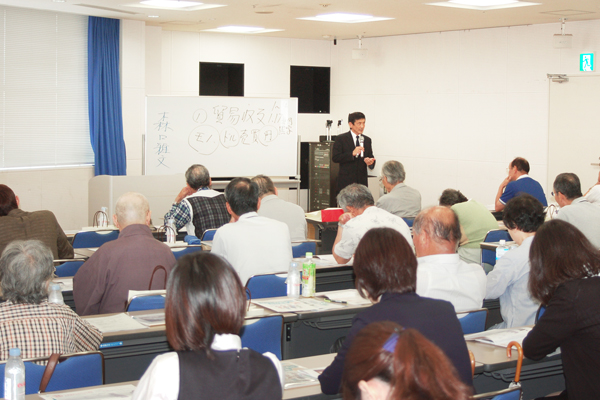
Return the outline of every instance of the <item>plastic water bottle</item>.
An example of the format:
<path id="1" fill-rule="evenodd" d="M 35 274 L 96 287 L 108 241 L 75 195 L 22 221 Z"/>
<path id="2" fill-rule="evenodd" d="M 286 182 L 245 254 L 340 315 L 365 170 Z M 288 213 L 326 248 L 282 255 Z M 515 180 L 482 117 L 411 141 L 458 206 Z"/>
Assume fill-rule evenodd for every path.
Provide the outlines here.
<path id="1" fill-rule="evenodd" d="M 499 241 L 499 245 L 496 249 L 496 263 L 508 250 L 509 252 L 510 247 L 506 245 L 506 241 L 505 240 L 501 240 Z"/>
<path id="2" fill-rule="evenodd" d="M 25 400 L 25 369 L 24 364 L 21 358 L 21 353 L 19 348 L 13 348 L 9 350 L 9 357 L 5 367 L 4 395 L 6 400 Z"/>
<path id="3" fill-rule="evenodd" d="M 101 211 L 97 213 L 97 226 L 100 227 L 108 227 L 108 211 L 107 207 L 101 207 Z"/>
<path id="4" fill-rule="evenodd" d="M 313 255 L 312 252 L 306 252 L 306 259 L 303 264 L 302 273 L 302 297 L 314 297 L 316 289 L 316 266 L 312 258 Z"/>
<path id="5" fill-rule="evenodd" d="M 287 285 L 287 296 L 294 298 L 298 298 L 300 295 L 300 290 L 301 280 L 300 276 L 299 263 L 293 260 L 290 264 L 286 281 Z"/>
<path id="6" fill-rule="evenodd" d="M 176 241 L 176 230 L 173 217 L 168 219 L 166 230 L 167 242 L 167 243 L 174 244 Z"/>
<path id="7" fill-rule="evenodd" d="M 63 305 L 64 303 L 61 287 L 58 283 L 54 283 L 50 285 L 50 289 L 49 293 L 48 300 L 51 303 L 59 304 Z"/>

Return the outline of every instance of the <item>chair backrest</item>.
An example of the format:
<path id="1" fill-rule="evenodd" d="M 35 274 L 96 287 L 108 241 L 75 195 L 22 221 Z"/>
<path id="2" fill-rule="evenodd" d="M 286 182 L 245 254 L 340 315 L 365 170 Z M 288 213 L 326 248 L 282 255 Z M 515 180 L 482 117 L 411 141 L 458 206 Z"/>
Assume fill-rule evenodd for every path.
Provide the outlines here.
<path id="1" fill-rule="evenodd" d="M 485 237 L 484 242 L 497 242 L 500 240 L 506 240 L 507 242 L 512 240 L 511 236 L 507 230 L 499 230 L 491 230 L 487 233 Z M 492 250 L 482 249 L 481 254 L 481 264 L 487 263 L 494 266 L 496 262 L 496 253 Z"/>
<path id="2" fill-rule="evenodd" d="M 99 351 L 91 352 L 77 353 L 61 355 L 57 364 L 46 387 L 40 387 L 40 392 L 49 391 L 54 391 L 72 389 L 90 386 L 104 385 L 104 355 Z"/>
<path id="3" fill-rule="evenodd" d="M 473 399 L 480 399 L 503 400 L 521 400 L 522 389 L 520 385 L 516 385 L 518 386 L 511 387 L 497 391 L 479 394 L 471 397 Z"/>
<path id="4" fill-rule="evenodd" d="M 298 258 L 305 257 L 306 253 L 310 252 L 314 255 L 316 255 L 316 242 L 303 242 L 296 245 L 293 245 L 292 248 L 293 258 Z"/>
<path id="5" fill-rule="evenodd" d="M 82 265 L 83 265 L 84 261 L 68 261 L 56 266 L 56 270 L 55 274 L 59 277 L 69 277 L 74 276 Z"/>
<path id="6" fill-rule="evenodd" d="M 459 320 L 464 334 L 468 334 L 481 332 L 485 331 L 486 322 L 487 322 L 488 309 L 484 308 L 482 309 L 469 311 L 457 313 L 457 316 L 462 317 Z"/>
<path id="7" fill-rule="evenodd" d="M 88 231 L 80 232 L 76 233 L 73 239 L 73 248 L 94 248 L 99 247 L 103 244 L 110 241 L 117 239 L 119 235 L 119 230 L 113 230 L 111 231 Z"/>
<path id="8" fill-rule="evenodd" d="M 165 309 L 165 296 L 159 295 L 140 295 L 138 296 L 133 296 L 126 306 L 126 311 L 138 311 L 158 309 Z"/>
<path id="9" fill-rule="evenodd" d="M 204 231 L 201 238 L 201 241 L 212 241 L 216 232 L 217 229 L 208 229 Z"/>
<path id="10" fill-rule="evenodd" d="M 283 317 L 279 315 L 257 319 L 250 319 L 245 321 L 245 324 L 242 328 L 240 335 L 243 347 L 247 347 L 260 353 L 269 352 L 274 354 L 281 360 L 281 352 L 283 325 Z"/>
<path id="11" fill-rule="evenodd" d="M 536 313 L 535 320 L 535 324 L 541 318 L 545 311 L 546 307 L 542 305 L 541 304 Z"/>
<path id="12" fill-rule="evenodd" d="M 409 227 L 412 227 L 414 222 L 415 217 L 402 217 L 405 222 L 406 222 Z"/>
<path id="13" fill-rule="evenodd" d="M 287 286 L 285 282 L 286 277 L 281 277 L 274 274 L 269 274 L 265 275 L 257 275 L 250 277 L 246 285 L 246 287 L 250 293 L 252 299 L 286 296 L 287 294 Z"/>
<path id="14" fill-rule="evenodd" d="M 24 360 L 25 370 L 25 385 L 26 383 L 25 395 L 38 393 L 41 380 L 45 369 L 45 365 L 39 365 L 29 361 Z M 4 378 L 6 360 L 0 363 L 0 377 Z M 0 384 L 0 398 L 4 398 L 4 384 Z"/>
<path id="15" fill-rule="evenodd" d="M 199 246 L 189 246 L 191 247 L 175 248 L 171 248 L 171 249 L 176 260 L 177 260 L 184 255 L 202 251 L 202 248 Z"/>

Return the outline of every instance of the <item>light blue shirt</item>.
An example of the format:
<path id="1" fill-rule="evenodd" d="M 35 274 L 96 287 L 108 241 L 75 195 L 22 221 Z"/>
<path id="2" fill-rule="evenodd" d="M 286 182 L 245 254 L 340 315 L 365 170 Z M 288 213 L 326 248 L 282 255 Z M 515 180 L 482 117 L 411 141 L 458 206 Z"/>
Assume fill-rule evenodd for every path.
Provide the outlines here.
<path id="1" fill-rule="evenodd" d="M 533 236 L 525 239 L 520 246 L 505 253 L 496 263 L 495 267 L 487 276 L 487 287 L 486 299 L 494 299 L 499 298 L 500 304 L 500 309 L 503 320 L 504 321 L 493 328 L 507 328 L 518 327 L 528 325 L 533 325 L 535 321 L 535 315 L 539 306 L 531 296 L 528 287 L 530 269 L 529 256 L 530 247 L 534 238 Z"/>

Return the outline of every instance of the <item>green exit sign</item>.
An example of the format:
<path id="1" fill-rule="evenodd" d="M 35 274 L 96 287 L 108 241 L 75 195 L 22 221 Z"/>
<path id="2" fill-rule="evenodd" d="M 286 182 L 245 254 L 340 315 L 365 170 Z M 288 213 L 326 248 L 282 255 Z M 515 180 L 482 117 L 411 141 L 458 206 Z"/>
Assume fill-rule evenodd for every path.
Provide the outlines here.
<path id="1" fill-rule="evenodd" d="M 594 69 L 594 53 L 581 53 L 580 56 L 580 71 L 589 72 L 593 71 Z"/>

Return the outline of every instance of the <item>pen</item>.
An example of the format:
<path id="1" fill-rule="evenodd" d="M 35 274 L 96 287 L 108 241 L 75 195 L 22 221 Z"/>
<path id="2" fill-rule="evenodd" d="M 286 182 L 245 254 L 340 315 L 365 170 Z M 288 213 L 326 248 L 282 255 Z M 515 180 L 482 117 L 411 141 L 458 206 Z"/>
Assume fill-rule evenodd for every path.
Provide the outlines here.
<path id="1" fill-rule="evenodd" d="M 322 297 L 324 301 L 329 302 L 343 304 L 347 304 L 347 302 L 346 301 L 330 299 L 329 297 L 325 296 L 319 296 Z"/>

